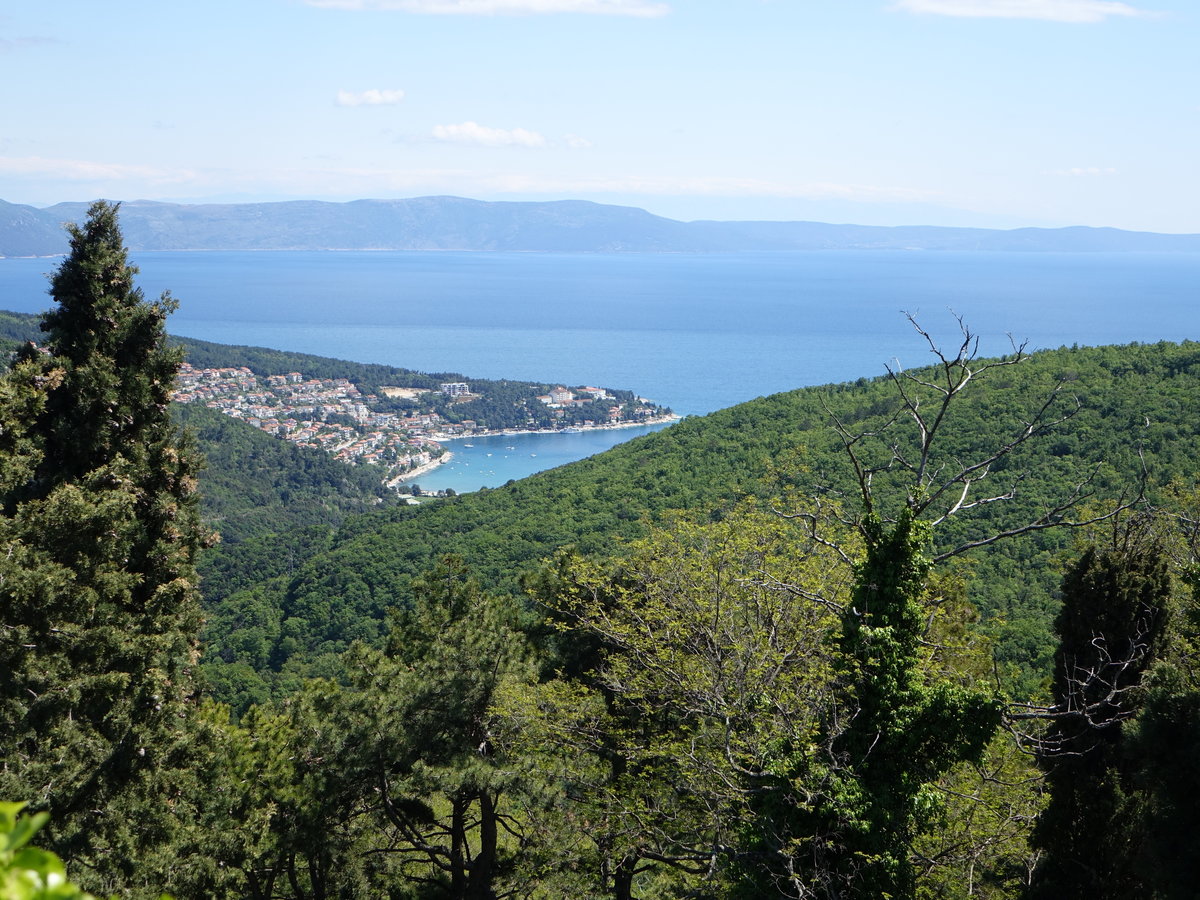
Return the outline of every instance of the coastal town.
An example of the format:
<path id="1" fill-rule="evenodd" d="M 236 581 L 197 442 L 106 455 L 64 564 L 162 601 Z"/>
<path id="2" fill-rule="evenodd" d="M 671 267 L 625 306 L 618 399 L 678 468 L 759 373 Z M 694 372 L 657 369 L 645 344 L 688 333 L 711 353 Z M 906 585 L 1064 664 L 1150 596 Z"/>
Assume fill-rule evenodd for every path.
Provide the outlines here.
<path id="1" fill-rule="evenodd" d="M 298 371 L 260 377 L 247 367 L 197 368 L 185 363 L 180 368 L 173 400 L 181 404 L 201 403 L 277 437 L 305 447 L 321 449 L 348 463 L 372 463 L 386 470 L 385 482 L 393 488 L 435 468 L 450 458 L 443 442 L 456 438 L 511 432 L 518 429 L 492 430 L 477 421 L 442 415 L 434 407 L 452 408 L 476 398 L 467 382 L 447 382 L 430 389 L 381 387 L 378 394 L 364 393 L 348 378 L 307 378 Z M 535 429 L 541 431 L 570 431 L 588 428 L 608 428 L 673 420 L 675 416 L 641 398 L 623 403 L 604 389 L 590 386 L 570 389 L 560 385 L 535 398 L 559 427 Z M 581 410 L 593 417 L 581 419 L 568 413 Z M 526 423 L 532 431 L 536 420 L 529 415 Z"/>

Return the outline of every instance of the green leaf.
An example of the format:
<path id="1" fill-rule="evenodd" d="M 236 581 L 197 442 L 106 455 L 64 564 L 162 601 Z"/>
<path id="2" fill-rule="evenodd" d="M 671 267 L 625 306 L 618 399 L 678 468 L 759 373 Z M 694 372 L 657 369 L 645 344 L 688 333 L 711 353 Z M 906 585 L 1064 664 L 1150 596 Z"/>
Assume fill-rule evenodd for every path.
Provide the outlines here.
<path id="1" fill-rule="evenodd" d="M 53 874 L 65 879 L 66 873 L 65 867 L 60 859 L 54 853 L 33 847 L 26 847 L 19 851 L 12 860 L 13 867 L 33 872 L 40 876 L 43 881 L 50 881 Z"/>
<path id="2" fill-rule="evenodd" d="M 25 845 L 47 821 L 48 813 L 42 812 L 34 815 L 21 818 L 17 820 L 4 836 L 3 852 L 11 852 Z"/>

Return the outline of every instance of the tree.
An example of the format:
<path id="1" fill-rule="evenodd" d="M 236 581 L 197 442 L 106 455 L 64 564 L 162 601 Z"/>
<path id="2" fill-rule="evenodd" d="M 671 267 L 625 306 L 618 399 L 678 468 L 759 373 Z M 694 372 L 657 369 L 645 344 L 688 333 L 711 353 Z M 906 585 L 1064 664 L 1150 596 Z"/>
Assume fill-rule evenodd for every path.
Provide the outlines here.
<path id="1" fill-rule="evenodd" d="M 513 848 L 523 843 L 514 811 L 526 794 L 527 772 L 496 748 L 492 700 L 505 683 L 527 683 L 532 675 L 529 647 L 521 631 L 518 611 L 511 599 L 483 592 L 460 556 L 448 555 L 413 585 L 412 602 L 394 609 L 387 648 L 382 654 L 358 646 L 350 656 L 350 680 L 358 695 L 358 717 L 346 727 L 356 737 L 364 789 L 372 791 L 395 869 L 419 888 L 420 896 L 456 900 L 491 900 L 503 894 L 514 864 Z"/>
<path id="2" fill-rule="evenodd" d="M 1001 722 L 1002 705 L 996 691 L 956 684 L 927 671 L 920 650 L 931 613 L 928 583 L 932 565 L 995 542 L 1046 529 L 1090 524 L 1118 515 L 1128 504 L 1076 522 L 1069 515 L 1088 495 L 1088 477 L 1068 487 L 1064 498 L 1049 501 L 1030 519 L 957 540 L 935 553 L 932 532 L 953 518 L 1015 497 L 1022 479 L 1018 470 L 1006 491 L 980 495 L 980 488 L 1024 445 L 1074 415 L 1080 404 L 1062 406 L 1063 395 L 1056 389 L 996 447 L 954 447 L 953 421 L 959 398 L 973 381 L 1025 360 L 1023 346 L 999 360 L 977 362 L 978 339 L 958 320 L 962 339 L 956 353 L 948 354 L 909 316 L 936 359 L 929 371 L 888 371 L 901 402 L 877 430 L 858 430 L 834 419 L 860 494 L 861 514 L 853 523 L 861 535 L 863 550 L 856 560 L 852 602 L 843 609 L 839 636 L 842 695 L 825 733 L 827 785 L 816 801 L 778 813 L 792 818 L 789 832 L 810 835 L 803 845 L 809 852 L 770 874 L 776 889 L 786 885 L 790 896 L 915 897 L 914 841 L 937 819 L 936 783 L 959 763 L 978 762 Z M 800 757 L 784 774 L 793 779 L 808 772 L 809 761 Z M 819 539 L 819 516 L 806 511 L 797 514 Z"/>
<path id="3" fill-rule="evenodd" d="M 507 682 L 529 680 L 531 666 L 515 603 L 481 591 L 460 557 L 448 556 L 414 585 L 394 614 L 386 650 L 355 642 L 345 655 L 343 683 L 313 679 L 274 709 L 254 707 L 229 730 L 228 752 L 212 774 L 236 830 L 216 837 L 211 848 L 230 878 L 202 895 L 270 900 L 282 896 L 297 900 L 374 896 L 487 900 L 510 895 L 516 851 L 524 843 L 519 829 L 530 818 L 521 811 L 531 773 L 493 746 L 492 696 Z M 217 814 L 213 831 L 227 831 Z"/>
<path id="4" fill-rule="evenodd" d="M 30 800 L 32 809 L 51 811 L 51 848 L 84 867 L 86 886 L 106 892 L 156 872 L 149 856 L 177 837 L 186 804 L 189 710 L 194 695 L 199 615 L 194 560 L 205 539 L 198 517 L 196 487 L 197 458 L 171 421 L 168 404 L 181 354 L 167 347 L 164 321 L 174 304 L 168 295 L 150 304 L 135 285 L 117 221 L 117 206 L 97 201 L 82 226 L 69 226 L 72 250 L 52 278 L 51 293 L 57 305 L 43 317 L 47 348 L 26 347 L 0 387 L 0 421 L 5 424 L 0 472 L 0 739 L 6 751 L 0 794 Z"/>
<path id="5" fill-rule="evenodd" d="M 959 761 L 977 761 L 1000 723 L 1001 705 L 991 693 L 928 676 L 922 668 L 921 645 L 928 616 L 927 580 L 930 573 L 930 525 L 916 520 L 910 503 L 889 528 L 871 513 L 862 522 L 865 549 L 857 568 L 851 603 L 843 612 L 839 656 L 845 689 L 840 705 L 845 724 L 830 722 L 830 786 L 815 812 L 814 865 L 797 873 L 831 897 L 843 896 L 908 898 L 915 895 L 916 883 L 911 857 L 914 839 L 929 827 L 938 806 L 932 786 Z"/>
<path id="6" fill-rule="evenodd" d="M 1044 795 L 1038 788 L 1043 778 L 1031 755 L 1003 729 L 994 736 L 978 762 L 964 761 L 945 773 L 933 787 L 941 810 L 935 813 L 929 832 L 917 836 L 913 846 L 918 900 L 1000 900 L 1017 896 L 1028 880 L 1033 858 L 1028 841 L 1033 822 L 1044 805 Z M 995 679 L 995 640 L 981 632 L 979 614 L 966 597 L 967 580 L 958 572 L 936 572 L 931 578 L 930 593 L 934 614 L 922 639 L 929 656 L 926 671 L 965 688 Z"/>
<path id="7" fill-rule="evenodd" d="M 1188 609 L 1190 621 L 1170 660 L 1156 666 L 1149 676 L 1143 709 L 1126 738 L 1134 771 L 1133 786 L 1140 791 L 1141 852 L 1136 862 L 1146 890 L 1142 896 L 1178 900 L 1192 897 L 1200 880 L 1200 774 L 1195 761 L 1195 748 L 1200 745 L 1200 667 L 1197 663 L 1197 606 L 1194 594 Z"/>
<path id="8" fill-rule="evenodd" d="M 1133 785 L 1140 792 L 1141 844 L 1137 864 L 1149 897 L 1177 900 L 1193 896 L 1200 879 L 1200 772 L 1195 763 L 1195 748 L 1200 745 L 1200 518 L 1197 514 L 1200 494 L 1172 485 L 1171 514 L 1159 509 L 1161 517 L 1172 524 L 1165 544 L 1181 589 L 1172 609 L 1162 650 L 1144 677 L 1140 711 L 1135 719 L 1122 726 L 1134 772 Z"/>
<path id="9" fill-rule="evenodd" d="M 567 785 L 559 803 L 541 820 L 558 828 L 551 838 L 560 895 L 581 891 L 626 900 L 652 889 L 662 896 L 692 896 L 699 883 L 723 880 L 734 866 L 759 867 L 789 849 L 788 835 L 764 836 L 764 797 L 792 792 L 792 785 L 777 777 L 779 746 L 808 748 L 834 696 L 831 634 L 837 617 L 830 604 L 844 590 L 847 571 L 827 547 L 808 542 L 791 523 L 745 504 L 712 523 L 679 518 L 632 545 L 624 558 L 603 566 L 566 554 L 538 580 L 536 596 L 561 628 L 550 658 L 558 676 L 534 688 L 506 694 L 500 703 L 512 741 Z"/>
<path id="10" fill-rule="evenodd" d="M 933 565 L 1002 539 L 1076 523 L 1069 512 L 1089 494 L 1086 477 L 1015 525 L 994 518 L 935 549 L 932 535 L 955 517 L 987 511 L 1015 496 L 1022 479 L 1018 466 L 998 492 L 982 493 L 1024 445 L 1073 415 L 1078 406 L 1056 389 L 996 444 L 970 446 L 956 430 L 960 397 L 975 380 L 1024 361 L 1023 350 L 996 361 L 976 361 L 976 338 L 964 327 L 958 353 L 943 354 L 923 330 L 937 361 L 929 370 L 889 373 L 899 401 L 873 413 L 883 425 L 868 431 L 834 419 L 860 505 L 858 515 L 845 516 L 840 495 L 821 484 L 782 504 L 783 518 L 807 526 L 783 538 L 744 516 L 701 527 L 678 522 L 608 573 L 573 560 L 543 594 L 542 600 L 579 635 L 559 661 L 575 682 L 548 682 L 534 698 L 510 705 L 526 735 L 558 754 L 578 817 L 607 842 L 597 849 L 615 875 L 596 887 L 617 898 L 632 897 L 628 876 L 664 862 L 699 876 L 729 878 L 736 897 L 915 897 L 917 840 L 941 821 L 946 776 L 965 763 L 978 763 L 998 730 L 1003 707 L 997 690 L 941 672 L 928 639 L 943 599 L 934 592 Z M 996 827 L 991 838 L 1012 846 L 1013 831 Z M 788 598 L 789 615 L 762 616 Z M 847 592 L 833 587 L 837 571 L 852 585 Z M 984 849 L 955 857 L 972 866 Z M 792 557 L 792 566 L 779 565 L 780 548 Z"/>
<path id="11" fill-rule="evenodd" d="M 1034 829 L 1033 843 L 1043 854 L 1033 876 L 1029 898 L 1123 898 L 1148 894 L 1138 868 L 1142 837 L 1139 791 L 1133 782 L 1138 763 L 1130 750 L 1126 724 L 1139 712 L 1142 675 L 1159 653 L 1166 630 L 1172 582 L 1163 548 L 1135 524 L 1120 531 L 1113 547 L 1088 547 L 1063 580 L 1063 606 L 1057 622 L 1060 643 L 1056 653 L 1050 726 L 1038 745 L 1051 800 Z"/>

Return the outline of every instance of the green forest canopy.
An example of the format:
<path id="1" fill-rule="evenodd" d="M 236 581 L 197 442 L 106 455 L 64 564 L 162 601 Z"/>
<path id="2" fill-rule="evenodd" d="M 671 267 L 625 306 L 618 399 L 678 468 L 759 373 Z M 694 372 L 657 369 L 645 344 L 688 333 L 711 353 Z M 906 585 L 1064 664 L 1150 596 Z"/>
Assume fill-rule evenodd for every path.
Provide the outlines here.
<path id="1" fill-rule="evenodd" d="M 521 576 L 563 545 L 603 556 L 674 509 L 718 515 L 741 497 L 772 498 L 817 486 L 850 490 L 845 456 L 830 423 L 835 418 L 866 431 L 877 426 L 898 405 L 894 387 L 883 377 L 778 394 L 698 417 L 555 471 L 423 508 L 397 507 L 369 469 L 342 465 L 319 451 L 302 451 L 207 410 L 178 410 L 199 436 L 210 465 L 202 477 L 206 519 L 222 533 L 224 543 L 204 556 L 208 664 L 213 674 L 230 662 L 271 679 L 286 666 L 306 672 L 316 659 L 340 652 L 356 637 L 378 640 L 386 609 L 407 602 L 409 581 L 445 552 L 461 553 L 485 584 L 517 591 Z M 1021 474 L 1015 497 L 949 523 L 938 536 L 947 545 L 1024 520 L 1089 476 L 1095 504 L 1136 489 L 1144 460 L 1151 488 L 1194 480 L 1193 450 L 1200 406 L 1200 345 L 1187 342 L 1040 351 L 1019 365 L 973 385 L 955 410 L 941 448 L 945 459 L 964 459 L 999 444 L 1056 389 L 1062 412 L 1078 409 L 1069 419 L 1001 464 L 988 485 L 1000 493 L 1014 474 Z M 974 575 L 970 594 L 999 640 L 998 657 L 1036 680 L 1049 669 L 1057 574 L 1055 559 L 1073 540 L 1065 531 L 1052 531 L 988 548 L 966 562 Z M 195 364 L 248 365 L 265 373 L 304 369 L 364 382 L 448 378 L 255 348 L 239 348 L 182 340 Z M 37 333 L 33 316 L 0 314 L 0 336 L 16 343 Z M 231 649 L 245 644 L 241 623 L 252 622 L 254 653 Z"/>
<path id="2" fill-rule="evenodd" d="M 674 509 L 719 516 L 741 497 L 779 498 L 791 491 L 852 491 L 846 456 L 830 422 L 834 416 L 853 429 L 872 430 L 897 409 L 896 390 L 885 377 L 782 393 L 696 418 L 615 447 L 602 455 L 496 488 L 418 508 L 392 507 L 346 521 L 330 543 L 287 572 L 238 593 L 250 571 L 278 572 L 263 560 L 273 556 L 278 539 L 266 537 L 215 551 L 231 583 L 208 582 L 210 667 L 236 662 L 270 673 L 303 666 L 339 652 L 355 638 L 377 639 L 387 608 L 408 603 L 410 581 L 444 553 L 460 553 L 486 586 L 519 592 L 520 577 L 567 544 L 586 554 L 609 555 Z M 971 459 L 1006 440 L 1057 390 L 1054 408 L 1071 417 L 1003 461 L 990 476 L 986 488 L 1000 494 L 1015 486 L 1015 497 L 949 521 L 937 534 L 946 546 L 1000 530 L 1046 509 L 1086 480 L 1095 505 L 1136 491 L 1145 465 L 1152 490 L 1194 479 L 1194 450 L 1200 416 L 1200 343 L 1046 350 L 971 386 L 945 426 L 940 462 Z M 998 656 L 1028 677 L 1041 678 L 1049 668 L 1058 569 L 1054 560 L 1074 540 L 1067 530 L 1051 530 L 988 548 L 970 557 L 971 597 L 1000 641 Z M 238 621 L 255 621 L 257 655 L 236 651 Z"/>

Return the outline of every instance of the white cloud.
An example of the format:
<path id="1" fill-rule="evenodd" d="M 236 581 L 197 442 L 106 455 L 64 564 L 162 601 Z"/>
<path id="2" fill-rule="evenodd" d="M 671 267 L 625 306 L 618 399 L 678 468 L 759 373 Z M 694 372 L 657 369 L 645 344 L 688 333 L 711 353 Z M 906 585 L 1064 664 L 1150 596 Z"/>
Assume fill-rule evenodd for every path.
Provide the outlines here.
<path id="1" fill-rule="evenodd" d="M 593 147 L 592 142 L 585 138 L 574 134 L 569 134 L 564 137 L 565 144 L 571 149 L 589 149 Z"/>
<path id="2" fill-rule="evenodd" d="M 542 134 L 521 128 L 511 129 L 502 129 L 486 127 L 472 121 L 455 125 L 438 125 L 433 130 L 432 135 L 435 140 L 493 147 L 514 146 L 535 148 L 546 146 L 546 140 Z"/>
<path id="3" fill-rule="evenodd" d="M 309 6 L 353 10 L 388 10 L 426 14 L 467 15 L 493 15 L 571 13 L 626 16 L 645 18 L 660 17 L 670 12 L 667 3 L 645 0 L 304 0 Z"/>
<path id="4" fill-rule="evenodd" d="M 0 38 L 0 53 L 15 52 L 24 49 L 57 43 L 59 42 L 51 38 L 33 37 L 22 37 L 20 38 Z"/>
<path id="5" fill-rule="evenodd" d="M 1018 18 L 1073 23 L 1099 23 L 1112 16 L 1135 17 L 1149 17 L 1157 14 L 1114 0 L 897 0 L 893 8 L 913 13 L 978 18 Z"/>
<path id="6" fill-rule="evenodd" d="M 404 98 L 405 94 L 403 90 L 393 89 L 370 89 L 360 92 L 339 91 L 336 100 L 337 105 L 347 107 L 391 105 L 399 104 Z"/>
<path id="7" fill-rule="evenodd" d="M 1096 177 L 1116 175 L 1118 171 L 1116 168 L 1108 167 L 1074 167 L 1070 168 L 1050 171 L 1044 174 L 1057 176 L 1078 177 Z"/>
<path id="8" fill-rule="evenodd" d="M 196 176 L 192 170 L 180 169 L 166 169 L 148 166 L 117 164 L 92 161 L 63 159 L 51 159 L 40 157 L 0 157 L 0 174 L 13 174 L 35 177 L 50 177 L 73 181 L 130 181 L 139 180 L 160 184 L 191 181 Z"/>

